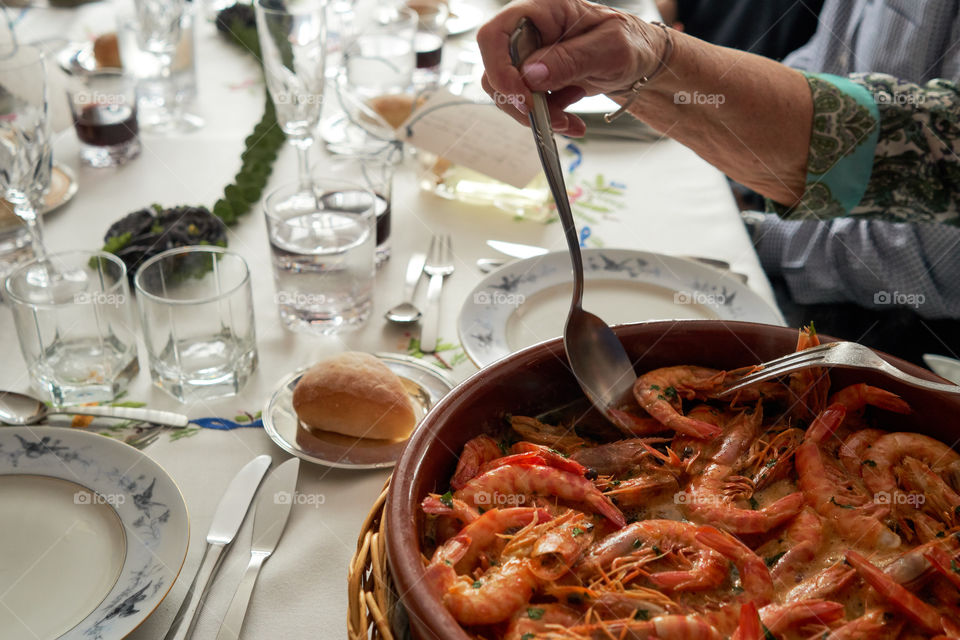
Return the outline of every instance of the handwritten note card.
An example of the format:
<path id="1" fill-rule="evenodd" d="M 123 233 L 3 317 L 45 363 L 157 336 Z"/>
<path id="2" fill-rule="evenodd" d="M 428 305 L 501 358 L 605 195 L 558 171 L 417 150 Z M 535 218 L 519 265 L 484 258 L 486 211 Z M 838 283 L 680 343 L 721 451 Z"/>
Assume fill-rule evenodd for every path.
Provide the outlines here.
<path id="1" fill-rule="evenodd" d="M 475 103 L 445 91 L 438 91 L 414 112 L 400 128 L 401 138 L 419 148 L 443 157 L 451 162 L 479 172 L 518 188 L 524 187 L 542 170 L 531 131 L 500 111 L 491 103 Z"/>

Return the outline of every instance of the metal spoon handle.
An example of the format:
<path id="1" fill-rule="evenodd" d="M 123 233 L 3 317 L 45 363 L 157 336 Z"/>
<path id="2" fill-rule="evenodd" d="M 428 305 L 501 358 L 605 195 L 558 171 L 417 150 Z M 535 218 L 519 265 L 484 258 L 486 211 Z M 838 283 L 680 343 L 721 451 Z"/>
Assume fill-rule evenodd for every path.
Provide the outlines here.
<path id="1" fill-rule="evenodd" d="M 415 293 L 423 272 L 426 261 L 426 254 L 419 252 L 413 254 L 408 263 L 405 278 L 403 293 L 403 301 L 412 303 L 414 299 Z"/>
<path id="2" fill-rule="evenodd" d="M 545 95 L 536 91 L 533 95 L 533 107 L 529 113 L 530 124 L 536 135 L 538 152 L 545 169 L 545 174 L 558 211 L 571 259 L 574 278 L 573 305 L 581 308 L 584 285 L 583 264 L 579 236 L 570 206 L 558 152 L 552 131 L 548 106 Z"/>
<path id="3" fill-rule="evenodd" d="M 111 417 L 133 420 L 180 428 L 186 427 L 189 422 L 187 415 L 171 412 L 140 408 L 126 407 L 96 406 L 89 407 L 59 408 L 49 410 L 48 415 L 83 415 Z"/>

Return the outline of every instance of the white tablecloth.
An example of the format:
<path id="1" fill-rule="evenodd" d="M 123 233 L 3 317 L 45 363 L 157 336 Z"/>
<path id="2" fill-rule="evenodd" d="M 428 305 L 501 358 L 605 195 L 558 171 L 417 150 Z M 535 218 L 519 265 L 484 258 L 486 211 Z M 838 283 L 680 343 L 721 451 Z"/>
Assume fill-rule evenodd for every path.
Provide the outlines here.
<path id="1" fill-rule="evenodd" d="M 560 225 L 516 221 L 501 212 L 443 200 L 416 188 L 412 167 L 401 168 L 394 183 L 392 259 L 378 272 L 373 316 L 363 331 L 332 339 L 285 333 L 277 317 L 264 219 L 253 212 L 229 231 L 229 246 L 244 256 L 252 269 L 260 367 L 238 397 L 183 406 L 150 385 L 145 361 L 129 390 L 129 399 L 146 401 L 151 407 L 184 410 L 192 416 L 235 416 L 240 410 L 259 411 L 277 381 L 290 371 L 345 348 L 372 351 L 404 351 L 412 334 L 381 321 L 383 311 L 398 301 L 406 260 L 413 250 L 425 250 L 431 232 L 453 233 L 457 271 L 447 280 L 442 303 L 441 339 L 456 343 L 455 323 L 460 306 L 482 275 L 473 265 L 477 258 L 494 256 L 483 242 L 497 238 L 564 249 Z M 201 22 L 198 35 L 199 112 L 208 120 L 205 129 L 176 139 L 144 136 L 142 158 L 117 170 L 96 170 L 80 166 L 73 130 L 62 131 L 55 144 L 55 160 L 74 169 L 81 187 L 74 201 L 45 220 L 49 249 L 100 248 L 106 227 L 122 215 L 150 204 L 212 204 L 236 172 L 244 139 L 261 113 L 263 89 L 255 62 L 217 35 L 211 23 Z M 773 296 L 739 218 L 725 178 L 687 149 L 671 141 L 652 144 L 597 139 L 579 143 L 585 157 L 579 175 L 596 176 L 628 186 L 622 207 L 593 226 L 594 238 L 609 246 L 722 259 L 749 277 L 749 286 L 772 303 Z M 298 491 L 322 497 L 322 504 L 296 504 L 278 551 L 265 565 L 252 599 L 242 637 L 298 639 L 344 637 L 347 569 L 362 521 L 389 472 L 346 472 L 303 463 Z M 130 637 L 137 640 L 162 638 L 197 568 L 214 508 L 234 473 L 253 456 L 269 452 L 277 463 L 288 457 L 259 428 L 207 432 L 174 441 L 164 437 L 146 450 L 179 483 L 191 515 L 191 546 L 179 580 L 156 612 Z M 109 6 L 89 6 L 75 10 L 32 10 L 22 17 L 18 28 L 23 40 L 62 35 L 82 40 L 112 29 Z M 194 638 L 213 638 L 248 558 L 252 517 L 248 518 L 213 586 Z M 29 390 L 9 311 L 0 311 L 4 366 L 0 368 L 0 389 Z M 283 149 L 269 185 L 293 179 L 296 169 L 293 149 Z M 459 381 L 477 369 L 467 361 L 452 372 Z M 314 163 L 323 165 L 324 154 L 317 148 Z"/>

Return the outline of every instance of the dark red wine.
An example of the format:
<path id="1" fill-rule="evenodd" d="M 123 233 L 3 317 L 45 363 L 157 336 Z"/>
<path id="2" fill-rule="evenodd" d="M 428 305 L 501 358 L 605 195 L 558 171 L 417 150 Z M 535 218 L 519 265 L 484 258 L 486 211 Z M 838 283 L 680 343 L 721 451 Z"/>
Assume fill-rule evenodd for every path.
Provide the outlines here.
<path id="1" fill-rule="evenodd" d="M 383 196 L 377 193 L 375 194 L 377 201 L 375 206 L 376 216 L 376 241 L 377 247 L 389 239 L 391 230 L 391 205 L 389 200 Z"/>
<path id="2" fill-rule="evenodd" d="M 428 32 L 419 32 L 415 35 L 414 44 L 416 55 L 416 65 L 417 69 L 433 68 L 440 65 L 442 56 L 442 48 L 444 41 L 442 37 L 436 34 Z"/>
<path id="3" fill-rule="evenodd" d="M 138 130 L 135 110 L 129 106 L 121 105 L 88 105 L 76 116 L 74 121 L 77 134 L 79 139 L 86 144 L 98 146 L 115 146 L 129 141 L 137 136 Z"/>

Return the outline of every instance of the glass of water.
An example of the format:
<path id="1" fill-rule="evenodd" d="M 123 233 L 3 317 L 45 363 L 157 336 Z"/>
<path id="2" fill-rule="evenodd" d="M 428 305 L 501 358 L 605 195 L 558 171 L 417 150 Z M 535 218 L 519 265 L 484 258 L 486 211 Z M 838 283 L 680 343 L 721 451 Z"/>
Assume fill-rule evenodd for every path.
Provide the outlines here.
<path id="1" fill-rule="evenodd" d="M 368 101 L 375 101 L 386 96 L 410 92 L 416 60 L 414 42 L 419 20 L 416 12 L 402 4 L 377 3 L 362 14 L 358 11 L 358 19 L 354 25 L 354 30 L 344 46 L 343 62 L 348 90 Z"/>
<path id="2" fill-rule="evenodd" d="M 249 270 L 245 260 L 236 254 L 214 246 L 190 246 L 165 251 L 148 260 L 137 271 L 134 282 L 153 383 L 183 402 L 231 396 L 237 394 L 255 369 L 258 361 Z"/>
<path id="3" fill-rule="evenodd" d="M 371 312 L 375 268 L 374 255 L 376 242 L 375 215 L 375 194 L 357 183 L 314 176 L 312 192 L 303 192 L 295 183 L 282 186 L 265 196 L 264 207 L 274 268 L 277 302 L 281 319 L 288 329 L 300 332 L 330 334 L 356 329 L 364 325 Z"/>
<path id="4" fill-rule="evenodd" d="M 34 384 L 57 405 L 110 401 L 120 394 L 139 370 L 133 317 L 130 311 L 127 272 L 122 261 L 109 253 L 81 251 L 52 254 L 22 266 L 11 274 L 5 282 L 7 299 L 12 310 L 22 353 Z"/>

